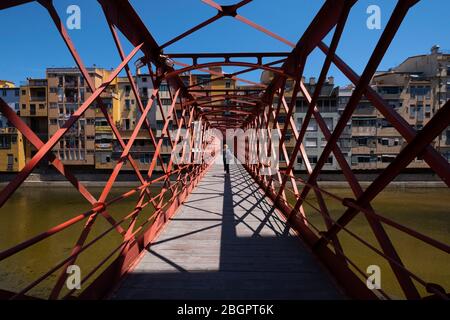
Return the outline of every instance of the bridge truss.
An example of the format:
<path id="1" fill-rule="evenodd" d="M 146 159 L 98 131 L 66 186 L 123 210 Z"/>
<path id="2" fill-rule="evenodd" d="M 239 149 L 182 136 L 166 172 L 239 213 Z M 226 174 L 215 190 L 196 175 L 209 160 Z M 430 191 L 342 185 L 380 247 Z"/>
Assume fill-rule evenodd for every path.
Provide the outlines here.
<path id="1" fill-rule="evenodd" d="M 365 283 L 366 272 L 350 259 L 340 242 L 340 236 L 343 232 L 384 259 L 392 270 L 405 298 L 418 299 L 427 297 L 448 298 L 445 289 L 416 275 L 403 262 L 386 230 L 388 226 L 448 254 L 449 246 L 385 217 L 374 210 L 370 202 L 417 156 L 421 156 L 446 185 L 450 187 L 450 165 L 432 145 L 432 141 L 450 124 L 450 108 L 448 100 L 424 128 L 417 132 L 370 87 L 370 82 L 397 31 L 410 10 L 419 0 L 399 0 L 362 74 L 358 75 L 336 52 L 350 12 L 357 0 L 326 0 L 297 43 L 291 42 L 239 14 L 240 9 L 252 1 L 246 0 L 225 7 L 210 0 L 202 1 L 218 11 L 215 15 L 163 44 L 157 43 L 130 3 L 125 0 L 98 0 L 122 61 L 100 86 L 96 87 L 73 43 L 51 0 L 37 0 L 48 14 L 92 92 L 90 96 L 48 141 L 43 141 L 0 99 L 0 111 L 38 151 L 19 173 L 0 193 L 0 206 L 4 205 L 41 161 L 47 161 L 71 183 L 90 205 L 91 209 L 16 245 L 0 252 L 1 262 L 77 224 L 85 225 L 67 257 L 17 292 L 2 292 L 4 298 L 27 298 L 30 291 L 44 281 L 53 282 L 48 299 L 103 299 L 123 276 L 180 206 L 208 169 L 208 164 L 203 161 L 179 165 L 174 163 L 174 156 L 165 164 L 160 154 L 164 138 L 169 138 L 172 149 L 184 136 L 189 138 L 181 152 L 192 160 L 195 156 L 191 147 L 199 138 L 204 149 L 214 145 L 214 138 L 207 134 L 208 129 L 252 129 L 263 135 L 273 129 L 280 135 L 279 150 L 286 160 L 286 168 L 272 175 L 261 175 L 260 170 L 265 164 L 251 162 L 249 155 L 262 149 L 271 152 L 271 141 L 267 144 L 246 140 L 244 166 L 291 225 L 350 297 L 364 299 L 391 298 L 384 290 L 369 290 Z M 122 153 L 99 197 L 95 197 L 52 152 L 53 148 L 94 103 L 101 110 L 122 148 Z M 363 188 L 347 162 L 337 142 L 363 95 L 367 98 L 404 138 L 408 144 L 367 188 Z M 230 17 L 290 46 L 291 52 L 249 53 L 164 53 L 172 44 L 225 17 Z M 127 141 L 122 137 L 100 95 L 123 70 L 127 75 L 141 115 L 131 136 Z M 318 98 L 330 68 L 333 64 L 356 86 L 333 132 L 329 130 L 317 106 Z M 81 292 L 64 290 L 67 266 L 76 264 L 78 256 L 111 233 L 118 233 L 122 239 L 119 245 L 99 259 L 98 264 L 83 277 L 82 284 L 87 284 Z M 268 85 L 250 82 L 252 89 L 221 89 L 217 92 L 185 84 L 179 75 L 194 70 L 211 73 L 216 76 L 204 84 L 229 78 L 244 81 L 238 77 L 256 70 L 269 70 L 274 76 Z M 335 157 L 353 193 L 352 198 L 341 198 L 321 187 L 317 179 L 331 153 Z M 148 172 L 144 175 L 129 152 L 141 129 L 147 131 L 155 151 Z M 303 142 L 310 119 L 315 120 L 328 142 L 314 167 L 310 163 Z M 146 105 L 141 99 L 129 63 L 139 52 L 143 55 L 140 68 L 147 68 L 152 77 L 154 88 Z M 314 92 L 310 93 L 301 79 L 309 55 L 317 47 L 326 55 Z M 140 182 L 139 186 L 111 199 L 107 198 L 125 162 L 130 163 Z M 363 215 L 376 240 L 376 245 L 371 244 L 350 230 L 347 225 L 358 215 Z M 138 202 L 127 215 L 119 219 L 108 213 L 110 206 L 138 194 Z M 296 99 L 300 94 L 307 99 L 309 106 L 301 128 L 297 128 L 294 117 Z M 156 138 L 147 117 L 152 108 L 159 108 L 164 118 L 161 136 Z M 338 219 L 332 219 L 324 197 L 328 197 L 342 204 L 345 209 Z M 170 85 L 171 105 L 165 112 L 159 95 L 160 86 L 164 81 Z M 107 219 L 109 228 L 88 242 L 91 230 L 98 219 Z M 305 180 L 295 176 L 292 170 L 298 155 L 302 158 L 308 175 Z M 217 74 L 208 67 L 230 66 L 243 68 L 232 74 Z M 5 0 L 0 3 L 0 10 L 33 2 L 26 0 Z M 124 52 L 118 31 L 134 46 L 130 54 Z M 310 215 L 321 215 L 326 229 L 317 228 L 310 220 Z M 291 132 L 296 143 L 293 149 L 286 148 L 287 132 Z M 287 81 L 293 82 L 292 95 L 288 100 L 285 95 Z M 315 195 L 318 204 L 311 204 L 306 196 L 311 193 Z M 333 31 L 331 45 L 326 45 L 323 39 Z M 195 121 L 203 124 L 201 133 L 194 131 Z M 163 170 L 162 176 L 154 173 L 158 162 Z M 189 59 L 191 63 L 182 63 L 176 59 Z M 162 184 L 157 193 L 151 187 Z M 288 202 L 289 194 L 295 198 L 294 202 Z"/>

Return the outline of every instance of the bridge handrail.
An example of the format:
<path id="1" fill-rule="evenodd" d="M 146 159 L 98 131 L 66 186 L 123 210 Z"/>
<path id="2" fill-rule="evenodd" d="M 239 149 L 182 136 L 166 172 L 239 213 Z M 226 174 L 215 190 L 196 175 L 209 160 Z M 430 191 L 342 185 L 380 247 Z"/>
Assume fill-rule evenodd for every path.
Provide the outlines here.
<path id="1" fill-rule="evenodd" d="M 365 213 L 371 215 L 402 232 L 423 241 L 432 246 L 440 250 L 448 253 L 450 249 L 447 245 L 420 233 L 405 226 L 403 226 L 375 212 L 360 206 L 347 198 L 343 198 L 323 189 L 316 185 L 309 184 L 299 177 L 296 177 L 295 180 L 305 185 L 309 185 L 310 188 L 327 195 L 331 198 L 340 202 L 346 207 L 352 207 Z M 439 296 L 443 299 L 449 300 L 446 294 L 434 287 L 434 284 L 427 282 L 401 264 L 396 261 L 372 245 L 328 215 L 324 215 L 322 211 L 314 205 L 308 199 L 303 199 L 315 212 L 334 224 L 338 226 L 352 237 L 385 259 L 394 264 L 405 272 L 423 286 L 426 290 Z M 336 250 L 348 261 L 355 267 L 355 263 L 350 260 L 343 251 L 335 246 L 332 248 Z M 306 217 L 302 216 L 301 218 L 307 221 L 319 234 L 323 235 L 322 231 L 311 223 L 311 221 Z M 293 194 L 297 198 L 299 197 L 292 188 L 286 186 L 285 189 Z M 290 206 L 290 204 L 283 199 L 279 199 L 285 202 Z M 360 270 L 359 270 L 362 275 L 367 276 Z M 332 240 L 330 239 L 326 239 L 328 243 Z"/>

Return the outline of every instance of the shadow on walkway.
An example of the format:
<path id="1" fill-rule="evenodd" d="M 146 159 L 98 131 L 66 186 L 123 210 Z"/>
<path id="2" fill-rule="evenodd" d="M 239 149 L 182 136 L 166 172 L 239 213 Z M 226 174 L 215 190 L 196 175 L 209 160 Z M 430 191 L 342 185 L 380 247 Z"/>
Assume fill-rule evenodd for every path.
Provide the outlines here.
<path id="1" fill-rule="evenodd" d="M 152 245 L 148 248 L 148 252 L 133 271 L 127 277 L 115 295 L 115 299 L 334 299 L 342 297 L 328 276 L 281 219 L 277 215 L 269 201 L 265 198 L 243 167 L 239 165 L 230 165 L 230 175 L 224 175 L 222 166 L 215 164 L 210 170 L 182 207 L 179 212 Z"/>

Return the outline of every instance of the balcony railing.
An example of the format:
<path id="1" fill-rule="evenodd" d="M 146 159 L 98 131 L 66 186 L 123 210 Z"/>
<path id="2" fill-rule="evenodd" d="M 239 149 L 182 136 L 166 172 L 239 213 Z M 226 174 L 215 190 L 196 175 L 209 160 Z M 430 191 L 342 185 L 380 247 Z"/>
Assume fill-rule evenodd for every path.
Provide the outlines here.
<path id="1" fill-rule="evenodd" d="M 30 99 L 30 101 L 35 102 L 42 102 L 46 101 L 46 96 L 31 96 Z"/>
<path id="2" fill-rule="evenodd" d="M 18 132 L 17 128 L 13 127 L 7 127 L 5 128 L 0 128 L 0 133 L 3 134 L 11 134 L 18 133 Z"/>

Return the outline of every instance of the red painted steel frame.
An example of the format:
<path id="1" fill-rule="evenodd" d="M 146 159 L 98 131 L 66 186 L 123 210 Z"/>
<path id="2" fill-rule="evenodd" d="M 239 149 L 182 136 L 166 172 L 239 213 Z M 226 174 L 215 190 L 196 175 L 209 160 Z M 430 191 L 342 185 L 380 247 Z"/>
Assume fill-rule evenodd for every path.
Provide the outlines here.
<path id="1" fill-rule="evenodd" d="M 450 123 L 450 107 L 448 101 L 422 130 L 418 133 L 370 87 L 370 81 L 407 13 L 419 0 L 399 0 L 383 33 L 361 77 L 335 54 L 349 14 L 356 0 L 326 0 L 298 42 L 293 43 L 239 14 L 238 10 L 252 1 L 247 0 L 225 7 L 210 0 L 202 1 L 218 11 L 215 15 L 161 45 L 157 43 L 128 1 L 99 0 L 121 61 L 109 78 L 96 89 L 51 0 L 38 0 L 50 16 L 91 91 L 91 95 L 55 134 L 45 143 L 0 99 L 0 111 L 38 151 L 19 174 L 0 192 L 0 207 L 5 203 L 39 163 L 46 158 L 83 196 L 92 205 L 91 209 L 12 247 L 0 252 L 0 262 L 78 223 L 86 222 L 68 257 L 16 293 L 0 291 L 0 298 L 29 298 L 28 292 L 55 273 L 59 274 L 49 295 L 50 299 L 68 298 L 93 299 L 105 298 L 154 239 L 208 170 L 208 163 L 175 165 L 173 157 L 165 164 L 161 153 L 163 140 L 167 137 L 173 151 L 179 139 L 183 140 L 182 155 L 193 161 L 192 147 L 195 137 L 193 125 L 196 120 L 204 124 L 201 145 L 206 149 L 213 142 L 207 133 L 208 128 L 254 130 L 237 148 L 245 153 L 241 162 L 291 226 L 320 259 L 349 297 L 361 299 L 389 298 L 389 294 L 381 290 L 370 291 L 365 284 L 365 273 L 349 257 L 340 242 L 340 233 L 345 232 L 388 262 L 407 299 L 423 299 L 416 285 L 422 285 L 433 297 L 447 299 L 447 292 L 438 285 L 426 281 L 410 271 L 401 259 L 383 226 L 386 224 L 443 252 L 450 253 L 449 246 L 376 213 L 370 202 L 419 154 L 449 187 L 450 185 L 450 165 L 430 144 Z M 98 200 L 87 190 L 53 153 L 52 149 L 70 128 L 94 102 L 98 105 L 122 148 L 122 153 Z M 398 156 L 364 192 L 336 142 L 364 94 L 409 143 Z M 163 53 L 164 49 L 224 17 L 231 17 L 291 47 L 292 52 L 192 53 Z M 101 92 L 124 70 L 136 98 L 140 116 L 130 138 L 125 141 L 102 101 Z M 334 130 L 330 132 L 317 106 L 320 91 L 333 63 L 356 87 Z M 80 255 L 112 231 L 118 232 L 124 240 L 104 256 L 93 269 L 83 275 L 82 284 L 90 283 L 78 296 L 74 290 L 62 294 L 67 266 L 74 263 Z M 354 194 L 354 199 L 343 199 L 320 187 L 317 178 L 331 152 L 335 157 Z M 307 126 L 313 116 L 327 141 L 325 148 L 314 168 L 310 163 L 303 142 Z M 128 64 L 139 50 L 144 54 L 141 60 L 148 69 L 154 88 L 146 106 L 141 100 L 138 86 Z M 140 130 L 148 132 L 154 153 L 147 175 L 141 173 L 130 152 Z M 322 50 L 326 56 L 315 90 L 310 94 L 302 81 L 302 73 L 309 55 L 316 47 Z M 140 183 L 137 187 L 113 199 L 107 198 L 126 160 L 129 161 Z M 273 172 L 268 176 L 261 175 L 260 170 L 266 165 L 254 159 L 254 152 L 262 151 L 283 154 L 287 168 L 282 172 Z M 359 212 L 363 213 L 379 245 L 379 249 L 352 232 L 346 226 Z M 124 218 L 117 220 L 108 213 L 108 207 L 135 194 L 139 194 L 137 203 Z M 299 131 L 294 116 L 297 94 L 302 94 L 310 104 Z M 274 76 L 269 85 L 253 82 L 239 77 L 255 70 L 272 72 Z M 159 108 L 164 124 L 160 136 L 156 137 L 147 116 L 152 108 Z M 180 74 L 194 70 L 211 74 L 211 79 L 187 85 L 180 78 Z M 109 228 L 91 241 L 86 241 L 100 213 L 110 224 Z M 347 208 L 338 219 L 332 219 L 324 196 L 341 203 Z M 160 86 L 164 82 L 170 86 L 171 105 L 165 113 L 159 93 Z M 293 170 L 298 154 L 304 163 L 308 177 L 305 181 L 295 176 Z M 237 88 L 214 88 L 214 84 L 226 78 L 249 85 Z M 322 230 L 311 223 L 310 213 L 321 215 L 327 229 Z M 0 5 L 0 10 L 34 1 L 18 0 L 4 0 Z M 134 48 L 128 56 L 124 53 L 118 32 L 119 30 Z M 231 74 L 225 74 L 209 68 L 218 66 L 243 68 Z M 280 135 L 279 150 L 275 149 L 270 138 L 271 129 Z M 335 27 L 330 47 L 323 43 L 323 38 Z M 292 149 L 287 146 L 287 136 L 291 132 L 296 142 Z M 317 205 L 306 199 L 310 189 L 315 194 Z M 290 98 L 286 98 L 287 82 L 294 84 Z M 148 188 L 162 182 L 158 194 Z M 268 143 L 258 141 L 257 134 L 269 137 Z M 162 169 L 162 175 L 154 178 L 158 162 Z M 288 192 L 293 194 L 296 203 L 289 203 Z M 171 59 L 190 59 L 190 64 Z M 138 217 L 145 217 L 145 221 L 137 226 Z"/>

